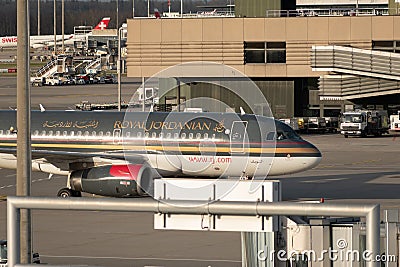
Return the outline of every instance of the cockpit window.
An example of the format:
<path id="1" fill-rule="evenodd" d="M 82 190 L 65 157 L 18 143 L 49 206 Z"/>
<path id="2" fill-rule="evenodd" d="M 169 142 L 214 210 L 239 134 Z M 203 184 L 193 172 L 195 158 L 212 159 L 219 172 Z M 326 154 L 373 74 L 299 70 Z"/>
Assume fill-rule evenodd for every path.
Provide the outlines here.
<path id="1" fill-rule="evenodd" d="M 287 138 L 285 133 L 280 131 L 278 131 L 277 134 L 277 140 L 283 140 Z"/>
<path id="2" fill-rule="evenodd" d="M 266 136 L 266 140 L 268 141 L 272 141 L 275 140 L 275 132 L 268 132 Z"/>
<path id="3" fill-rule="evenodd" d="M 291 127 L 286 124 L 279 121 L 276 121 L 277 140 L 282 140 L 286 139 L 295 140 L 302 140 L 302 139 Z"/>

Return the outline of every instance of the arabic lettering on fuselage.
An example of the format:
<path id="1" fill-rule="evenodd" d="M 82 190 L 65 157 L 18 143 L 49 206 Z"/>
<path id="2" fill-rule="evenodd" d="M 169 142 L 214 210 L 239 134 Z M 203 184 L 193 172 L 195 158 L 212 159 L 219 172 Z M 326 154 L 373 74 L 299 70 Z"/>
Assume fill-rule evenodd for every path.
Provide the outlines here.
<path id="1" fill-rule="evenodd" d="M 56 121 L 46 121 L 43 123 L 43 127 L 46 128 L 69 128 L 86 129 L 90 128 L 94 129 L 98 127 L 99 123 L 99 122 L 95 120 L 91 120 L 87 121 L 88 120 L 80 121 L 60 121 L 54 120 Z"/>
<path id="2" fill-rule="evenodd" d="M 168 122 L 162 121 L 133 121 L 127 120 L 121 121 L 117 120 L 114 124 L 114 129 L 141 129 L 146 131 L 157 130 L 197 130 L 204 131 L 212 129 L 216 132 L 222 132 L 224 129 L 223 122 L 215 122 L 213 127 L 213 122 L 201 121 L 192 121 L 186 122 L 172 121 Z"/>

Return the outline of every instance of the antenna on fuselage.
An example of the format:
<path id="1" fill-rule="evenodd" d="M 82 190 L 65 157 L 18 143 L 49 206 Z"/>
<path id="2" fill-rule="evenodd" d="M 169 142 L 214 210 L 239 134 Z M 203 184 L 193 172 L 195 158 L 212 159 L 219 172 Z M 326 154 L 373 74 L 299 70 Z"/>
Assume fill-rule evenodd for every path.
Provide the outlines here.
<path id="1" fill-rule="evenodd" d="M 42 104 L 39 104 L 40 110 L 41 112 L 45 112 L 46 111 Z"/>
<path id="2" fill-rule="evenodd" d="M 240 107 L 240 111 L 241 115 L 245 115 L 246 113 L 242 107 Z"/>

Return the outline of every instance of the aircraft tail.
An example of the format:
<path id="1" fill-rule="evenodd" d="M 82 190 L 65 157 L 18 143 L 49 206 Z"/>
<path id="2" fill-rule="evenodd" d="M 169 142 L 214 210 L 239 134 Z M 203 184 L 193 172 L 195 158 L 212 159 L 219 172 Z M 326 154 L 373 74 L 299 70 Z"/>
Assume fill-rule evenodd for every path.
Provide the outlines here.
<path id="1" fill-rule="evenodd" d="M 160 19 L 161 17 L 161 15 L 158 9 L 156 7 L 154 10 L 154 14 L 157 19 Z"/>
<path id="2" fill-rule="evenodd" d="M 105 17 L 93 28 L 96 30 L 103 30 L 107 28 L 110 21 L 110 17 Z"/>

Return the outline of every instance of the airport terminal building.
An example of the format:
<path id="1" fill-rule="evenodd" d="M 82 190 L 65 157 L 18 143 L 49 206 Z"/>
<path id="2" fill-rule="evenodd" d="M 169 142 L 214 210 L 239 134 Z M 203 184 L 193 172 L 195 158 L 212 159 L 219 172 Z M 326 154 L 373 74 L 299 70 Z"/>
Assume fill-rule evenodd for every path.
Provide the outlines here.
<path id="1" fill-rule="evenodd" d="M 365 15 L 358 14 L 318 16 L 298 14 L 296 16 L 255 18 L 249 17 L 208 17 L 156 19 L 152 18 L 136 18 L 128 20 L 127 59 L 127 76 L 132 77 L 149 77 L 168 67 L 187 62 L 198 61 L 211 61 L 231 66 L 249 77 L 256 83 L 270 103 L 271 109 L 276 117 L 313 116 L 336 116 L 351 104 L 366 105 L 396 110 L 400 107 L 399 103 L 400 58 L 397 54 L 400 50 L 400 16 L 396 15 L 369 14 Z M 180 96 L 182 100 L 199 96 L 224 98 L 225 94 L 217 90 L 209 90 L 201 84 L 186 84 Z M 238 104 L 231 100 L 231 107 L 238 111 Z M 161 102 L 169 99 L 160 98 Z"/>

